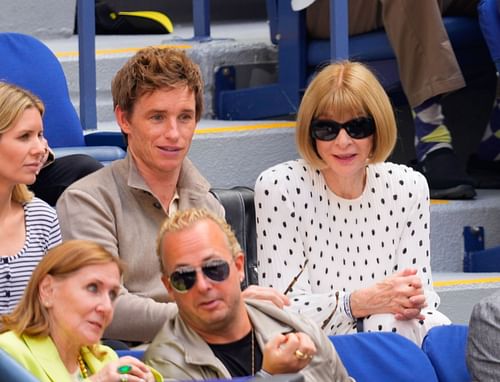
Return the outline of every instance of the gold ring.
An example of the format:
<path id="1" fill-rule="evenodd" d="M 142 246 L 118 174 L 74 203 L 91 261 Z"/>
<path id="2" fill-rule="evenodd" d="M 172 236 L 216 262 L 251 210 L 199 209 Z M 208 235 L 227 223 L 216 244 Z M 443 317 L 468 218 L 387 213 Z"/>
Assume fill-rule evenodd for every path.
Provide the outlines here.
<path id="1" fill-rule="evenodd" d="M 120 376 L 120 381 L 118 382 L 128 382 L 128 378 L 126 374 Z"/>
<path id="2" fill-rule="evenodd" d="M 303 360 L 308 359 L 312 356 L 309 355 L 304 353 L 298 349 L 294 352 L 295 357 L 299 359 L 299 360 Z"/>

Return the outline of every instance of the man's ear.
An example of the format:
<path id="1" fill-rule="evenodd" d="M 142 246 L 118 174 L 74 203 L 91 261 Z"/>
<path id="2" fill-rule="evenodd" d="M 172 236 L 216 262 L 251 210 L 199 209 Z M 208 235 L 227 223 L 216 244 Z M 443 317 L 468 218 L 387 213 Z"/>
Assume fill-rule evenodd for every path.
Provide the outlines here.
<path id="1" fill-rule="evenodd" d="M 240 251 L 241 252 L 238 252 L 234 258 L 234 262 L 239 274 L 240 274 L 240 282 L 243 282 L 245 279 L 245 258 L 244 253 Z"/>
<path id="2" fill-rule="evenodd" d="M 164 285 L 168 292 L 169 298 L 170 300 L 175 301 L 175 294 L 173 289 L 170 283 L 169 277 L 163 274 L 162 274 L 161 278 L 163 285 Z"/>
<path id="3" fill-rule="evenodd" d="M 118 124 L 123 133 L 128 134 L 130 133 L 130 124 L 128 118 L 128 113 L 124 111 L 117 105 L 115 108 L 115 117 Z"/>
<path id="4" fill-rule="evenodd" d="M 53 302 L 54 282 L 54 278 L 50 275 L 46 275 L 42 280 L 39 285 L 39 294 L 41 302 L 46 308 L 51 307 Z"/>

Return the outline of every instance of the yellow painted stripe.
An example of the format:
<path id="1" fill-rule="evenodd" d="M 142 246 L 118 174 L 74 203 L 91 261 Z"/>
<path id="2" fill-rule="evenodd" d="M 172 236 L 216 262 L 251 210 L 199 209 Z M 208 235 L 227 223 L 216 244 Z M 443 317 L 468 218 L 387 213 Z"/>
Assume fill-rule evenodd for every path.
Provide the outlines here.
<path id="1" fill-rule="evenodd" d="M 431 199 L 430 202 L 432 205 L 438 205 L 449 204 L 449 200 L 439 199 Z"/>
<path id="2" fill-rule="evenodd" d="M 434 287 L 444 287 L 448 286 L 465 285 L 479 284 L 496 283 L 500 282 L 500 277 L 490 277 L 486 278 L 474 279 L 450 280 L 442 281 L 437 281 L 433 282 Z"/>
<path id="3" fill-rule="evenodd" d="M 106 49 L 96 49 L 96 55 L 124 54 L 125 53 L 134 53 L 143 48 L 144 47 L 137 47 L 133 48 L 128 48 Z M 162 45 L 154 45 L 155 47 L 162 48 L 192 49 L 192 45 L 180 44 L 164 44 Z M 56 57 L 60 58 L 73 57 L 77 57 L 79 53 L 76 51 L 69 51 L 65 52 L 55 52 Z"/>
<path id="4" fill-rule="evenodd" d="M 195 134 L 201 134 L 224 133 L 232 133 L 237 132 L 258 130 L 265 129 L 288 128 L 295 128 L 295 122 L 275 122 L 273 123 L 263 123 L 252 125 L 231 126 L 223 127 L 201 128 L 196 130 Z"/>

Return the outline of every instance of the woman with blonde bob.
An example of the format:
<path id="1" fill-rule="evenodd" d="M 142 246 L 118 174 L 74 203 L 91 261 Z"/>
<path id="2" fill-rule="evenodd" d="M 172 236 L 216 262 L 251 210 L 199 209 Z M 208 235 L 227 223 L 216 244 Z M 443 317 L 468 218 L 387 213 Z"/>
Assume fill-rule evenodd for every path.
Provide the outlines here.
<path id="1" fill-rule="evenodd" d="M 387 331 L 398 332 L 419 344 L 430 327 L 450 321 L 438 311 L 439 299 L 432 286 L 429 247 L 429 190 L 424 177 L 406 166 L 385 162 L 395 146 L 397 131 L 393 110 L 385 91 L 370 70 L 360 63 L 343 61 L 329 65 L 319 72 L 307 88 L 298 112 L 296 138 L 301 159 L 280 164 L 265 171 L 258 177 L 255 188 L 260 283 L 286 292 L 292 299 L 292 309 L 317 321 L 328 334 L 342 334 L 360 331 Z"/>
<path id="2" fill-rule="evenodd" d="M 0 82 L 0 249 L 0 309 L 0 315 L 11 312 L 17 304 L 27 284 L 33 270 L 47 251 L 61 241 L 60 229 L 56 213 L 48 204 L 33 196 L 26 186 L 34 182 L 45 160 L 47 148 L 43 133 L 42 116 L 45 108 L 39 98 L 27 91 L 11 84 Z"/>
<path id="3" fill-rule="evenodd" d="M 80 240 L 71 240 L 51 249 L 36 268 L 20 303 L 10 315 L 0 317 L 0 347 L 8 353 L 41 381 L 70 382 L 74 381 L 117 382 L 161 381 L 163 377 L 150 369 L 137 359 L 132 357 L 123 357 L 119 359 L 112 349 L 99 344 L 102 334 L 113 318 L 114 302 L 120 290 L 120 281 L 123 271 L 123 264 L 120 259 L 112 255 L 101 246 L 92 242 Z"/>

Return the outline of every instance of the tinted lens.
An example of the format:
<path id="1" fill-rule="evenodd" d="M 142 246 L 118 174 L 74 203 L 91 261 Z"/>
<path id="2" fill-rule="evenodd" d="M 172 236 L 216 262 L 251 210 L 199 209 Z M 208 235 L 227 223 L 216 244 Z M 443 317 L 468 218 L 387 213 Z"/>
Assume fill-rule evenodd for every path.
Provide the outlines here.
<path id="1" fill-rule="evenodd" d="M 374 133 L 374 126 L 373 119 L 368 117 L 361 117 L 359 118 L 353 119 L 344 124 L 344 128 L 345 128 L 349 136 L 354 139 L 362 139 L 368 137 Z"/>
<path id="2" fill-rule="evenodd" d="M 174 272 L 169 277 L 171 286 L 180 293 L 186 292 L 195 285 L 197 276 L 196 274 L 197 270 L 192 267 L 185 267 Z M 201 270 L 206 277 L 211 280 L 217 282 L 222 282 L 228 278 L 230 271 L 230 266 L 225 260 L 212 260 L 202 264 Z"/>
<path id="3" fill-rule="evenodd" d="M 189 290 L 195 284 L 196 280 L 196 270 L 193 269 L 189 270 L 185 270 L 177 271 L 173 272 L 170 276 L 170 283 L 174 289 L 175 289 L 179 292 L 185 292 Z"/>
<path id="4" fill-rule="evenodd" d="M 220 282 L 225 280 L 228 278 L 230 269 L 229 270 L 229 265 L 226 261 L 220 260 L 214 260 L 202 266 L 202 270 L 205 276 L 213 281 Z"/>
<path id="5" fill-rule="evenodd" d="M 314 120 L 311 125 L 311 134 L 313 138 L 326 141 L 334 140 L 337 136 L 340 130 L 341 125 L 336 122 L 332 120 Z"/>
<path id="6" fill-rule="evenodd" d="M 315 139 L 326 141 L 330 141 L 336 139 L 341 129 L 344 128 L 349 136 L 354 139 L 360 139 L 365 138 L 373 134 L 375 130 L 373 119 L 370 117 L 360 117 L 348 121 L 342 124 L 332 120 L 313 120 L 311 124 L 311 136 Z"/>

